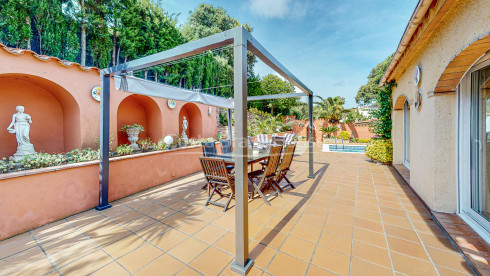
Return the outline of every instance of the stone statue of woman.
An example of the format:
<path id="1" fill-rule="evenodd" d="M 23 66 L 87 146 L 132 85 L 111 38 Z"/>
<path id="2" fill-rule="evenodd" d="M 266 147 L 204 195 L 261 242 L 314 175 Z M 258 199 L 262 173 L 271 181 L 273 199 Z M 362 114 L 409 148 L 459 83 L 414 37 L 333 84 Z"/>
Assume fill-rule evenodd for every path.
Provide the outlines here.
<path id="1" fill-rule="evenodd" d="M 16 162 L 21 160 L 27 155 L 36 155 L 33 144 L 31 144 L 29 135 L 30 131 L 30 125 L 32 122 L 31 116 L 23 112 L 25 111 L 23 106 L 16 106 L 17 113 L 12 116 L 12 121 L 8 127 L 7 126 L 7 131 L 12 134 L 15 134 L 18 146 L 17 147 L 17 152 L 12 156 L 8 159 Z"/>
<path id="2" fill-rule="evenodd" d="M 182 135 L 181 135 L 183 140 L 188 140 L 188 138 L 186 134 L 186 130 L 188 129 L 188 122 L 185 116 L 183 116 L 183 126 Z"/>

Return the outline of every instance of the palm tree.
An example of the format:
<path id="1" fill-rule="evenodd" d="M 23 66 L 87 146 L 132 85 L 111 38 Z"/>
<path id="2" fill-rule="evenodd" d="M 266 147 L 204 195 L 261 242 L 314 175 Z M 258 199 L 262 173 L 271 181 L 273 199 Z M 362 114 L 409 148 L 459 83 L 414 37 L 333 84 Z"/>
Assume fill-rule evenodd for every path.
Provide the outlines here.
<path id="1" fill-rule="evenodd" d="M 333 97 L 329 97 L 325 99 L 320 96 L 315 96 L 321 100 L 314 103 L 316 104 L 314 112 L 316 118 L 326 119 L 332 123 L 338 123 L 342 117 L 343 114 L 349 112 L 343 108 L 344 103 L 345 105 L 345 98 L 339 96 Z"/>

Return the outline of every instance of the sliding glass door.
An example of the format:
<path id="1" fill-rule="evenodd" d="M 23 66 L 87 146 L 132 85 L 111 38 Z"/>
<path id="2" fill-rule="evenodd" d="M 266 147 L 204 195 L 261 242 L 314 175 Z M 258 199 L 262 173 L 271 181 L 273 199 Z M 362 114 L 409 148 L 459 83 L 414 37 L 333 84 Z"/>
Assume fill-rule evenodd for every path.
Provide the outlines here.
<path id="1" fill-rule="evenodd" d="M 490 66 L 482 69 L 472 72 L 470 76 L 470 96 L 471 98 L 470 117 L 470 208 L 485 220 L 490 221 Z"/>

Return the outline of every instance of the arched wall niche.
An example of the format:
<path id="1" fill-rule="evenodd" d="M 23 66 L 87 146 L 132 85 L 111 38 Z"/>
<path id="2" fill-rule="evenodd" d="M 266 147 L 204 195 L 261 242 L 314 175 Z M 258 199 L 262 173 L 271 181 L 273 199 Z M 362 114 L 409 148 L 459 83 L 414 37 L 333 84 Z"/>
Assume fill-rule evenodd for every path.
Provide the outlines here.
<path id="1" fill-rule="evenodd" d="M 59 85 L 46 79 L 36 76 L 24 74 L 0 74 L 0 117 L 0 126 L 2 126 L 0 133 L 0 157 L 8 157 L 16 152 L 17 145 L 15 136 L 5 131 L 12 119 L 12 115 L 16 112 L 15 107 L 19 105 L 23 105 L 27 114 L 31 115 L 33 122 L 31 125 L 30 134 L 31 142 L 34 146 L 37 152 L 57 153 L 69 151 L 81 147 L 80 111 L 78 103 L 69 92 Z"/>
<path id="2" fill-rule="evenodd" d="M 156 102 L 151 97 L 140 95 L 134 95 L 130 95 L 123 99 L 119 105 L 117 111 L 117 127 L 118 131 L 123 125 L 132 125 L 136 123 L 142 125 L 146 131 L 140 133 L 139 138 L 144 140 L 148 137 L 154 142 L 155 142 L 162 137 L 162 113 Z M 118 133 L 117 140 L 118 145 L 130 143 L 125 133 Z"/>
<path id="3" fill-rule="evenodd" d="M 183 128 L 182 126 L 183 122 L 183 116 L 185 116 L 188 122 L 188 126 L 187 133 L 188 138 L 197 138 L 195 139 L 203 138 L 202 125 L 202 116 L 201 112 L 199 108 L 196 104 L 192 103 L 187 103 L 182 106 L 179 112 L 179 131 L 178 135 L 182 134 Z"/>

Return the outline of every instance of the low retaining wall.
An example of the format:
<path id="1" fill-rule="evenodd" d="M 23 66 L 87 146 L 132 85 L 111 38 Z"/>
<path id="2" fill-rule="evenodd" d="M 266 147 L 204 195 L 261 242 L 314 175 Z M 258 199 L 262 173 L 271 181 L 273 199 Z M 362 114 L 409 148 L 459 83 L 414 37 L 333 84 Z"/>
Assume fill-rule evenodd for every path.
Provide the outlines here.
<path id="1" fill-rule="evenodd" d="M 43 225 L 92 208 L 98 205 L 99 161 L 94 161 L 19 172 L 0 175 L 0 240 L 13 236 Z M 201 169 L 198 157 L 202 155 L 201 145 L 167 151 L 149 152 L 114 158 L 110 159 L 109 182 L 109 201 L 113 201 L 169 181 L 200 171 Z"/>

